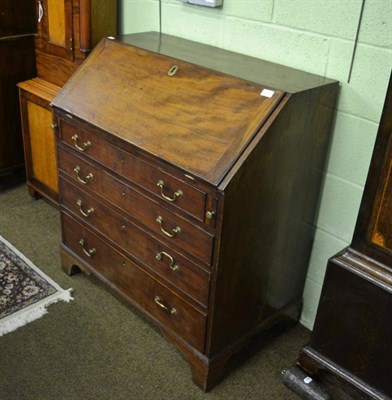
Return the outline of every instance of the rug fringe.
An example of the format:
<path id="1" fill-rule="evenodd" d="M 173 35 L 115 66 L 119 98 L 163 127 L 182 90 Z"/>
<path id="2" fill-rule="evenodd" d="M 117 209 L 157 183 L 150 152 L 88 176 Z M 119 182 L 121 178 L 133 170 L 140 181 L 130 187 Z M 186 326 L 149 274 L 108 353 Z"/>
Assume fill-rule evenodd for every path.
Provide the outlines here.
<path id="1" fill-rule="evenodd" d="M 62 290 L 57 292 L 50 296 L 28 307 L 0 320 L 0 337 L 42 317 L 43 316 L 48 313 L 47 308 L 50 305 L 55 303 L 59 301 L 69 302 L 74 300 L 70 293 L 74 290 L 71 288 L 67 290 Z"/>

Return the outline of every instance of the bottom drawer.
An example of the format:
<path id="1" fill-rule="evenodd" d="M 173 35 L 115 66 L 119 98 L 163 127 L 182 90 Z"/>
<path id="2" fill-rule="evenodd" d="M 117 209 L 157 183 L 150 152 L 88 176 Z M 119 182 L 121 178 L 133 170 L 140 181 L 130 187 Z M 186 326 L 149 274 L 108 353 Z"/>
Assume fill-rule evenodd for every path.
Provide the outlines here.
<path id="1" fill-rule="evenodd" d="M 206 316 L 200 312 L 143 270 L 130 260 L 99 238 L 89 230 L 69 216 L 63 213 L 62 217 L 63 245 L 76 255 L 101 278 L 141 308 L 152 318 L 159 321 L 163 328 L 167 328 L 180 336 L 187 342 L 201 352 L 204 352 L 204 342 L 206 322 Z"/>

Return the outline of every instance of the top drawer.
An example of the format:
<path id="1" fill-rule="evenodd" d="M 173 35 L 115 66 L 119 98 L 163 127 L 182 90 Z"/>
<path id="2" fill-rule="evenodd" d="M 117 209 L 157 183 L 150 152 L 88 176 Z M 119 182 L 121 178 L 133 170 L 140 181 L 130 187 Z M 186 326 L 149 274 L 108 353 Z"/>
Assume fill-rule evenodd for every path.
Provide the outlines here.
<path id="1" fill-rule="evenodd" d="M 79 128 L 61 119 L 60 140 L 85 155 L 95 160 L 148 191 L 163 201 L 176 207 L 192 215 L 200 221 L 204 221 L 206 202 L 206 193 L 163 171 L 138 158 L 134 155 L 119 148 L 107 142 L 90 131 Z"/>

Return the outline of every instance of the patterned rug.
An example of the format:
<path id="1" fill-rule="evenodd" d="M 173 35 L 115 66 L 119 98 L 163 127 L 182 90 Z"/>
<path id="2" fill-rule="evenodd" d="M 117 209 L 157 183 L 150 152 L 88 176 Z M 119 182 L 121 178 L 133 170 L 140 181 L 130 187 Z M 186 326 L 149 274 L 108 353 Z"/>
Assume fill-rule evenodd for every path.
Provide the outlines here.
<path id="1" fill-rule="evenodd" d="M 47 313 L 46 307 L 60 300 L 67 302 L 73 299 L 70 294 L 72 289 L 64 290 L 50 278 L 41 271 L 13 246 L 0 235 L 0 336 L 10 332 L 20 327 L 41 317 Z"/>

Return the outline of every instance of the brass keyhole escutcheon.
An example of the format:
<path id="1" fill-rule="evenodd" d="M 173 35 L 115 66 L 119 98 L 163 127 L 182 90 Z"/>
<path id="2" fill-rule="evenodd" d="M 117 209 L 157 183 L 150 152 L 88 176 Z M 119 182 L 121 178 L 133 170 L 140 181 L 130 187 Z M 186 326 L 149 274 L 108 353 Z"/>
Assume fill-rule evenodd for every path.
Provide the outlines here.
<path id="1" fill-rule="evenodd" d="M 174 76 L 176 74 L 178 69 L 178 65 L 173 65 L 168 71 L 168 76 Z"/>

